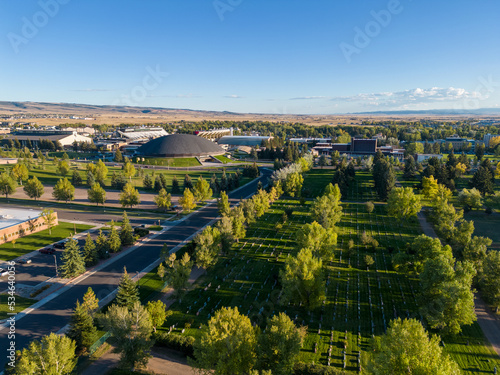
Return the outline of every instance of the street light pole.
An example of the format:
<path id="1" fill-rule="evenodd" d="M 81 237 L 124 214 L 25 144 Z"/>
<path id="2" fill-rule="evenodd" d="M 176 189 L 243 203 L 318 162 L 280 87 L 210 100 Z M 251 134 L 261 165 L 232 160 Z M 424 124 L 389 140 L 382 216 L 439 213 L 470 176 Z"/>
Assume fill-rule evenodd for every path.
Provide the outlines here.
<path id="1" fill-rule="evenodd" d="M 57 259 L 55 254 L 53 254 L 54 259 L 55 263 L 56 278 L 57 276 L 58 278 L 58 270 L 57 263 Z"/>
<path id="2" fill-rule="evenodd" d="M 74 233 L 76 236 L 76 221 L 75 223 L 76 219 L 75 217 L 74 220 Z"/>

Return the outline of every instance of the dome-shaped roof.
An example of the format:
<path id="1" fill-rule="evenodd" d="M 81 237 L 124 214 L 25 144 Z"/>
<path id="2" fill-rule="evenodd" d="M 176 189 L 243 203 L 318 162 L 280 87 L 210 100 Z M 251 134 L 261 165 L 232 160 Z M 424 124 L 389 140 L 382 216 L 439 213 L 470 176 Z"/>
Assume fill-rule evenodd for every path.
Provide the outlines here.
<path id="1" fill-rule="evenodd" d="M 204 138 L 198 136 L 187 134 L 170 134 L 172 135 L 163 136 L 150 141 L 138 148 L 137 152 L 143 155 L 149 156 L 166 157 L 187 157 L 213 155 L 220 155 L 226 153 L 223 149 L 215 143 Z"/>

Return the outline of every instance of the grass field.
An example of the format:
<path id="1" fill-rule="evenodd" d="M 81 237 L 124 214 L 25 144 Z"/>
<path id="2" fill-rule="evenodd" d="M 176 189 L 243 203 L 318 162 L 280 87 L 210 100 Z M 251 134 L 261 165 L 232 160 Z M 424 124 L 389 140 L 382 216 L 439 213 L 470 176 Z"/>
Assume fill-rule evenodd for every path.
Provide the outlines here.
<path id="1" fill-rule="evenodd" d="M 231 175 L 242 168 L 219 166 L 221 167 L 201 170 L 156 170 L 153 168 L 144 168 L 144 174 L 156 175 L 163 174 L 167 177 L 168 189 L 171 189 L 172 179 L 176 176 L 182 189 L 182 187 L 185 175 L 188 174 L 194 182 L 200 176 L 209 181 L 214 173 L 219 178 L 225 169 L 227 175 Z M 56 167 L 52 164 L 46 164 L 45 169 L 37 168 L 32 168 L 29 172 L 29 176 L 35 176 L 45 185 L 54 185 L 63 177 L 56 172 Z M 67 176 L 71 181 L 71 176 L 74 170 L 79 171 L 85 185 L 87 180 L 86 163 L 71 162 L 71 171 Z M 111 184 L 111 177 L 113 172 L 120 173 L 121 167 L 108 166 L 108 174 L 105 183 L 109 188 Z M 143 178 L 138 174 L 130 180 L 133 185 L 139 188 L 143 188 Z M 12 166 L 0 165 L 0 173 Z"/>
<path id="2" fill-rule="evenodd" d="M 360 356 L 368 350 L 371 336 L 382 334 L 390 321 L 396 317 L 410 317 L 421 319 L 417 303 L 419 281 L 402 273 L 394 272 L 391 267 L 391 252 L 398 251 L 422 231 L 415 217 L 402 223 L 386 215 L 384 205 L 378 205 L 373 213 L 367 214 L 362 203 L 344 203 L 344 215 L 339 225 L 339 242 L 335 252 L 335 261 L 325 264 L 326 286 L 323 306 L 312 313 L 298 306 L 280 304 L 280 288 L 278 275 L 287 257 L 296 253 L 295 234 L 303 224 L 310 221 L 307 204 L 302 207 L 297 200 L 278 200 L 261 219 L 247 230 L 247 236 L 234 245 L 232 251 L 220 260 L 208 274 L 199 279 L 193 290 L 182 299 L 182 303 L 175 302 L 170 309 L 175 312 L 162 329 L 167 330 L 172 326 L 175 332 L 180 333 L 186 327 L 184 334 L 197 336 L 200 324 L 205 324 L 218 308 L 225 306 L 235 306 L 257 324 L 264 327 L 267 318 L 279 312 L 285 312 L 299 325 L 307 326 L 308 332 L 300 357 L 302 361 L 319 363 L 352 372 L 358 372 Z M 488 347 L 478 324 L 464 328 L 462 335 L 455 337 L 444 337 L 445 348 L 459 364 L 465 373 L 487 372 L 500 365 L 499 357 Z M 349 197 L 355 202 L 373 198 L 369 176 L 359 173 Z M 381 244 L 374 253 L 360 245 L 359 237 L 364 230 Z M 293 207 L 294 213 L 280 229 L 276 227 L 286 207 Z M 361 261 L 367 252 L 375 258 L 375 264 L 368 272 Z M 308 176 L 313 188 L 322 189 L 326 178 Z M 350 256 L 342 250 L 350 238 L 356 242 L 354 253 Z"/>
<path id="3" fill-rule="evenodd" d="M 23 311 L 37 301 L 32 299 L 18 296 L 14 296 L 15 298 L 15 311 L 9 310 L 8 300 L 9 294 L 0 294 L 0 320 L 5 319 L 8 317 L 7 313 L 17 313 Z M 6 277 L 8 276 L 3 276 Z"/>
<path id="4" fill-rule="evenodd" d="M 484 210 L 475 210 L 467 213 L 463 216 L 467 220 L 473 220 L 475 229 L 474 235 L 488 237 L 493 240 L 492 248 L 500 250 L 500 215 L 496 214 L 489 215 L 484 212 Z"/>
<path id="5" fill-rule="evenodd" d="M 149 165 L 169 166 L 174 167 L 186 167 L 201 166 L 200 162 L 194 157 L 190 158 L 160 158 L 146 157 L 144 162 L 140 164 Z"/>
<path id="6" fill-rule="evenodd" d="M 53 234 L 49 235 L 49 230 L 45 230 L 17 239 L 15 246 L 10 242 L 0 245 L 0 260 L 10 260 L 18 257 L 68 237 L 74 235 L 74 224 L 66 222 L 59 222 L 59 224 L 51 230 Z M 77 233 L 90 229 L 92 226 L 80 224 L 76 224 L 76 229 Z"/>

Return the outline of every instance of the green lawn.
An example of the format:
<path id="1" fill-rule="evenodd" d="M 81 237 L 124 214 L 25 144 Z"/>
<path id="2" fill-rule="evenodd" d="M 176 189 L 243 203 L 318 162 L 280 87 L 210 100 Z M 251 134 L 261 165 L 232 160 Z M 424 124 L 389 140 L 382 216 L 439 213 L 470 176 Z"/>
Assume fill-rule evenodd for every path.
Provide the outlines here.
<path id="1" fill-rule="evenodd" d="M 335 172 L 334 170 L 330 169 L 324 169 L 314 168 L 304 174 L 304 178 L 303 189 L 309 192 L 308 197 L 315 197 L 322 194 L 325 188 L 331 181 Z"/>
<path id="2" fill-rule="evenodd" d="M 235 162 L 231 159 L 230 159 L 223 155 L 219 155 L 215 156 L 215 158 L 225 164 Z"/>
<path id="3" fill-rule="evenodd" d="M 8 317 L 7 313 L 17 313 L 22 311 L 30 306 L 37 301 L 29 298 L 20 297 L 16 295 L 14 296 L 15 300 L 15 310 L 9 310 L 8 300 L 9 294 L 0 294 L 0 320 L 5 319 Z M 7 279 L 7 276 L 2 277 Z"/>
<path id="4" fill-rule="evenodd" d="M 10 260 L 26 254 L 35 250 L 73 235 L 74 233 L 74 223 L 60 222 L 58 226 L 52 228 L 52 235 L 49 234 L 49 230 L 45 230 L 17 239 L 15 246 L 10 242 L 0 245 L 0 260 Z M 76 229 L 77 233 L 90 229 L 92 226 L 80 224 L 76 224 Z"/>
<path id="5" fill-rule="evenodd" d="M 489 215 L 484 212 L 484 210 L 474 210 L 465 214 L 464 217 L 467 220 L 473 220 L 475 229 L 474 235 L 488 237 L 493 240 L 492 248 L 493 247 L 500 250 L 500 215 L 494 214 Z"/>
<path id="6" fill-rule="evenodd" d="M 146 157 L 144 162 L 141 162 L 141 164 L 148 165 L 158 165 L 162 166 L 181 167 L 186 167 L 201 166 L 200 162 L 194 157 L 190 158 L 160 158 Z"/>

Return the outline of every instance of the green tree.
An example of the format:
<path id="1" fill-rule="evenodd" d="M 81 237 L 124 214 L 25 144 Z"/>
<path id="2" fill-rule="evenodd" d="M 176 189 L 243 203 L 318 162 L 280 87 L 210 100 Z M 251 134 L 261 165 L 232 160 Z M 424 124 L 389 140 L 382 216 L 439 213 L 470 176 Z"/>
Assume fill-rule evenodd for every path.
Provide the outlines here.
<path id="1" fill-rule="evenodd" d="M 297 233 L 296 238 L 296 246 L 300 249 L 306 248 L 312 251 L 313 255 L 326 261 L 333 259 L 334 251 L 333 253 L 334 247 L 337 243 L 337 234 L 334 227 L 326 229 L 315 221 L 310 224 L 304 224 Z"/>
<path id="2" fill-rule="evenodd" d="M 483 269 L 480 276 L 480 281 L 481 289 L 482 293 L 488 302 L 494 306 L 497 313 L 500 306 L 500 251 L 492 250 L 488 251 L 485 259 Z"/>
<path id="3" fill-rule="evenodd" d="M 335 226 L 341 219 L 343 211 L 340 200 L 340 190 L 337 184 L 334 187 L 334 192 L 329 193 L 328 191 L 323 195 L 321 197 L 317 197 L 313 202 L 310 209 L 312 219 L 320 224 L 325 228 L 328 229 Z"/>
<path id="4" fill-rule="evenodd" d="M 272 374 L 281 375 L 292 374 L 294 365 L 298 358 L 302 344 L 307 332 L 305 327 L 297 328 L 291 319 L 284 313 L 279 313 L 268 320 L 267 326 L 265 331 L 259 335 L 257 349 L 257 368 L 271 370 Z"/>
<path id="5" fill-rule="evenodd" d="M 161 327 L 167 317 L 167 313 L 166 306 L 160 299 L 156 301 L 149 301 L 146 306 L 146 308 L 150 316 L 154 332 L 157 332 L 157 327 Z"/>
<path id="6" fill-rule="evenodd" d="M 403 219 L 404 220 L 419 213 L 422 207 L 420 203 L 420 197 L 414 194 L 412 187 L 394 187 L 390 192 L 388 196 L 387 203 L 387 208 L 389 216 L 395 217 L 399 220 Z"/>
<path id="7" fill-rule="evenodd" d="M 183 188 L 184 186 L 184 190 L 188 189 L 192 190 L 194 186 L 193 185 L 191 178 L 188 174 L 186 174 L 184 179 L 184 183 Z"/>
<path id="8" fill-rule="evenodd" d="M 44 193 L 44 187 L 42 183 L 40 182 L 36 176 L 34 176 L 28 180 L 24 186 L 23 189 L 28 197 L 29 197 L 36 200 L 40 198 Z"/>
<path id="9" fill-rule="evenodd" d="M 91 287 L 88 287 L 87 291 L 84 295 L 83 297 L 82 306 L 90 315 L 90 316 L 94 317 L 99 308 L 99 301 Z"/>
<path id="10" fill-rule="evenodd" d="M 485 237 L 480 237 L 474 236 L 465 246 L 463 252 L 463 259 L 468 261 L 473 264 L 477 274 L 479 279 L 483 273 L 483 270 L 487 255 L 487 249 L 492 243 L 492 239 Z"/>
<path id="11" fill-rule="evenodd" d="M 482 195 L 490 194 L 494 194 L 494 185 L 493 174 L 491 170 L 486 166 L 480 165 L 470 181 L 470 185 L 480 191 Z"/>
<path id="12" fill-rule="evenodd" d="M 140 303 L 139 297 L 139 293 L 137 284 L 135 283 L 127 272 L 126 267 L 125 267 L 119 283 L 116 298 L 116 304 L 121 307 L 125 307 L 129 309 L 132 309 L 135 303 Z"/>
<path id="13" fill-rule="evenodd" d="M 472 324 L 476 319 L 474 308 L 474 296 L 471 290 L 472 279 L 475 274 L 474 266 L 468 261 L 454 263 L 454 258 L 450 255 L 441 254 L 435 258 L 427 260 L 424 265 L 424 270 L 420 275 L 420 279 L 422 286 L 421 305 L 421 312 L 428 322 L 430 327 L 434 329 L 440 329 L 447 334 L 458 334 L 461 330 L 461 326 Z"/>
<path id="14" fill-rule="evenodd" d="M 221 249 L 223 254 L 227 253 L 230 250 L 234 240 L 233 231 L 233 227 L 232 218 L 224 216 L 219 221 L 216 226 L 220 233 Z"/>
<path id="15" fill-rule="evenodd" d="M 60 160 L 57 165 L 57 173 L 65 177 L 67 176 L 70 170 L 70 168 L 69 163 L 65 160 Z"/>
<path id="16" fill-rule="evenodd" d="M 283 302 L 288 301 L 297 303 L 302 302 L 310 309 L 314 308 L 318 305 L 324 294 L 325 284 L 323 277 L 322 266 L 322 260 L 313 256 L 312 251 L 306 248 L 301 250 L 296 257 L 290 257 L 285 260 L 285 269 L 280 271 L 280 276 L 283 289 Z"/>
<path id="17" fill-rule="evenodd" d="M 64 178 L 59 180 L 54 187 L 52 195 L 57 201 L 64 201 L 66 202 L 74 200 L 74 198 L 75 188 L 67 178 Z"/>
<path id="18" fill-rule="evenodd" d="M 102 320 L 104 326 L 116 340 L 116 346 L 117 350 L 120 354 L 120 363 L 122 367 L 130 369 L 133 371 L 137 368 L 145 367 L 148 361 L 151 356 L 149 352 L 153 344 L 151 339 L 152 327 L 153 327 L 150 316 L 146 308 L 137 301 L 128 306 L 112 305 Z"/>
<path id="19" fill-rule="evenodd" d="M 76 306 L 70 320 L 67 336 L 75 342 L 76 346 L 76 351 L 81 354 L 87 352 L 90 347 L 96 340 L 97 329 L 94 324 L 92 317 L 83 305 L 82 306 L 77 299 Z"/>
<path id="20" fill-rule="evenodd" d="M 409 155 L 405 160 L 405 163 L 403 176 L 406 178 L 411 178 L 415 177 L 416 173 L 416 165 L 413 156 Z"/>
<path id="21" fill-rule="evenodd" d="M 19 184 L 22 185 L 22 181 L 28 179 L 29 175 L 29 173 L 28 169 L 25 164 L 21 163 L 15 164 L 11 171 L 11 174 L 16 181 L 19 181 Z"/>
<path id="22" fill-rule="evenodd" d="M 41 341 L 32 341 L 27 348 L 23 349 L 14 369 L 14 374 L 18 375 L 37 374 L 71 374 L 76 365 L 77 360 L 75 354 L 75 342 L 66 336 L 60 336 L 52 332 L 51 334 L 42 338 Z"/>
<path id="23" fill-rule="evenodd" d="M 146 173 L 143 179 L 143 186 L 145 190 L 152 190 L 153 188 L 153 182 L 150 175 Z"/>
<path id="24" fill-rule="evenodd" d="M 135 176 L 137 171 L 136 170 L 134 166 L 131 162 L 126 162 L 124 166 L 123 167 L 123 172 L 124 174 L 129 180 L 131 183 L 131 178 Z"/>
<path id="25" fill-rule="evenodd" d="M 123 212 L 121 229 L 119 235 L 121 243 L 123 246 L 127 246 L 132 244 L 135 242 L 134 233 L 134 232 L 130 223 L 130 221 L 126 212 L 125 211 Z"/>
<path id="26" fill-rule="evenodd" d="M 115 162 L 120 163 L 123 161 L 123 156 L 120 150 L 118 149 L 117 149 L 114 156 L 114 160 Z"/>
<path id="27" fill-rule="evenodd" d="M 365 208 L 367 213 L 371 213 L 373 212 L 375 207 L 373 202 L 369 201 L 365 203 Z"/>
<path id="28" fill-rule="evenodd" d="M 96 246 L 90 234 L 91 233 L 87 233 L 86 239 L 83 252 L 83 256 L 85 264 L 86 267 L 90 267 L 96 264 L 98 260 L 98 256 Z"/>
<path id="29" fill-rule="evenodd" d="M 385 200 L 387 199 L 389 193 L 395 185 L 396 179 L 395 173 L 393 167 L 386 159 L 378 157 L 374 163 L 373 172 L 373 176 L 375 185 L 375 189 L 380 199 Z"/>
<path id="30" fill-rule="evenodd" d="M 51 230 L 55 223 L 57 219 L 55 214 L 53 210 L 49 209 L 45 208 L 47 209 L 42 210 L 40 216 L 49 231 L 49 235 L 51 235 Z"/>
<path id="31" fill-rule="evenodd" d="M 438 182 L 432 175 L 428 177 L 423 176 L 422 181 L 422 192 L 427 199 L 434 199 L 435 196 L 437 192 L 438 186 Z"/>
<path id="32" fill-rule="evenodd" d="M 180 260 L 176 260 L 176 254 L 172 253 L 169 258 L 169 261 L 166 273 L 166 279 L 170 287 L 174 288 L 174 293 L 177 298 L 182 298 L 186 290 L 189 285 L 189 278 L 193 264 L 193 263 L 190 259 L 190 257 L 186 252 Z"/>
<path id="33" fill-rule="evenodd" d="M 174 194 L 179 194 L 180 192 L 180 186 L 178 180 L 176 176 L 174 176 L 172 180 L 172 184 L 171 193 Z"/>
<path id="34" fill-rule="evenodd" d="M 99 160 L 96 165 L 93 171 L 93 174 L 95 178 L 95 180 L 104 186 L 105 185 L 105 181 L 108 173 L 108 169 L 105 164 L 102 160 Z"/>
<path id="35" fill-rule="evenodd" d="M 194 240 L 195 246 L 195 252 L 196 266 L 206 269 L 210 267 L 216 263 L 218 256 L 220 244 L 220 233 L 218 229 L 207 226 L 203 231 L 196 236 Z"/>
<path id="36" fill-rule="evenodd" d="M 113 253 L 120 251 L 122 245 L 118 231 L 116 230 L 115 223 L 112 221 L 110 225 L 111 228 L 109 234 L 108 238 L 106 240 L 106 246 L 109 251 Z"/>
<path id="37" fill-rule="evenodd" d="M 483 144 L 477 144 L 475 148 L 475 154 L 478 160 L 481 161 L 481 160 L 484 156 L 485 152 L 485 145 Z"/>
<path id="38" fill-rule="evenodd" d="M 0 174 L 0 194 L 4 194 L 7 199 L 9 194 L 10 195 L 11 195 L 15 192 L 17 185 L 14 179 L 10 177 L 7 173 L 3 172 L 5 173 Z"/>
<path id="39" fill-rule="evenodd" d="M 200 176 L 197 180 L 196 184 L 195 185 L 193 193 L 194 193 L 195 199 L 198 202 L 202 202 L 211 198 L 213 194 L 213 192 L 211 188 L 209 183 Z"/>
<path id="40" fill-rule="evenodd" d="M 409 155 L 420 154 L 424 153 L 424 145 L 421 143 L 409 143 L 407 147 L 406 148 L 406 153 Z"/>
<path id="41" fill-rule="evenodd" d="M 373 349 L 363 373 L 378 375 L 384 375 L 391 374 L 395 375 L 412 374 L 455 375 L 461 374 L 459 367 L 443 350 L 439 343 L 440 339 L 436 336 L 429 337 L 419 321 L 415 319 L 403 320 L 399 318 L 390 322 L 387 331 L 384 335 L 375 338 L 372 343 Z"/>
<path id="42" fill-rule="evenodd" d="M 179 198 L 179 202 L 184 211 L 189 212 L 191 212 L 196 206 L 196 202 L 193 194 L 189 188 L 184 189 L 183 197 Z"/>
<path id="43" fill-rule="evenodd" d="M 232 224 L 232 234 L 233 238 L 237 240 L 238 243 L 241 238 L 243 238 L 246 236 L 245 219 L 243 210 L 240 206 L 236 206 L 231 209 L 230 217 Z"/>
<path id="44" fill-rule="evenodd" d="M 248 317 L 239 313 L 238 308 L 229 308 L 223 307 L 215 313 L 206 326 L 202 326 L 200 334 L 196 339 L 194 346 L 194 358 L 193 365 L 203 374 L 211 374 L 228 375 L 249 373 L 254 365 L 256 358 L 255 350 L 257 341 L 255 331 Z"/>
<path id="45" fill-rule="evenodd" d="M 298 172 L 294 172 L 287 175 L 284 186 L 284 190 L 286 194 L 292 197 L 300 196 L 304 179 L 302 175 Z"/>
<path id="46" fill-rule="evenodd" d="M 318 160 L 318 164 L 323 170 L 323 167 L 328 165 L 328 162 L 325 155 L 321 155 Z"/>
<path id="47" fill-rule="evenodd" d="M 482 201 L 481 192 L 475 188 L 470 189 L 463 189 L 458 195 L 458 201 L 461 206 L 469 210 L 474 209 L 482 209 Z"/>
<path id="48" fill-rule="evenodd" d="M 66 242 L 64 251 L 61 256 L 62 264 L 60 268 L 61 270 L 61 276 L 64 278 L 73 278 L 85 272 L 85 262 L 81 253 L 78 243 L 75 239 L 71 239 Z"/>
<path id="49" fill-rule="evenodd" d="M 364 263 L 368 270 L 374 263 L 374 260 L 372 256 L 370 255 L 365 255 L 363 259 Z"/>
<path id="50" fill-rule="evenodd" d="M 98 254 L 98 258 L 103 259 L 107 257 L 109 249 L 108 248 L 108 244 L 106 236 L 104 234 L 100 228 L 99 230 L 99 234 L 95 241 L 97 254 Z"/>
<path id="51" fill-rule="evenodd" d="M 103 205 L 105 203 L 106 199 L 106 191 L 102 188 L 100 184 L 96 183 L 94 183 L 89 190 L 87 190 L 89 202 L 96 203 L 96 205 L 102 204 Z"/>
<path id="52" fill-rule="evenodd" d="M 154 201 L 158 208 L 162 209 L 166 211 L 170 209 L 172 205 L 171 196 L 167 191 L 166 189 L 162 188 L 159 192 L 157 196 L 154 197 Z"/>
<path id="53" fill-rule="evenodd" d="M 137 189 L 135 189 L 131 183 L 127 183 L 123 189 L 119 196 L 119 202 L 122 206 L 123 207 L 128 207 L 132 208 L 133 206 L 137 205 L 141 202 L 140 197 L 140 195 Z"/>
<path id="54" fill-rule="evenodd" d="M 218 206 L 219 212 L 222 216 L 228 216 L 230 213 L 230 206 L 228 196 L 226 192 L 222 191 L 220 195 L 220 197 L 217 202 Z"/>

